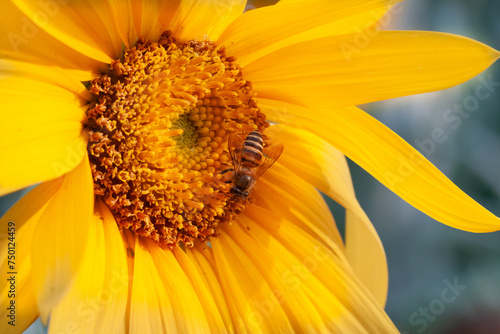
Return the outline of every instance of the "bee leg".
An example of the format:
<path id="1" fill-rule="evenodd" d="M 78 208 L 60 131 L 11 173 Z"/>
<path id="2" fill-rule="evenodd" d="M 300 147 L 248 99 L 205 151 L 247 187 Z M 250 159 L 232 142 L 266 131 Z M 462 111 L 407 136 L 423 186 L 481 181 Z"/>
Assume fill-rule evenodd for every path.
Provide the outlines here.
<path id="1" fill-rule="evenodd" d="M 234 171 L 234 169 L 233 168 L 230 168 L 223 170 L 219 173 L 222 175 L 230 171 Z"/>
<path id="2" fill-rule="evenodd" d="M 228 172 L 234 172 L 234 169 L 233 168 L 229 168 L 224 170 L 223 170 L 219 173 L 222 175 L 227 173 Z M 224 183 L 228 184 L 232 182 L 232 178 L 231 176 L 228 180 L 224 181 Z"/>

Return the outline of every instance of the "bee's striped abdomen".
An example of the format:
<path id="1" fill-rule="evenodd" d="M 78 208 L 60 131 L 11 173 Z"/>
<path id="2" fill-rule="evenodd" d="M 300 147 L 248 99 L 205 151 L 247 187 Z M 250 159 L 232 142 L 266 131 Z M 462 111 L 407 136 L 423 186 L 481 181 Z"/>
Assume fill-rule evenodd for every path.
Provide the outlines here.
<path id="1" fill-rule="evenodd" d="M 259 166 L 261 164 L 262 160 L 263 140 L 261 134 L 257 130 L 253 130 L 255 131 L 250 132 L 246 138 L 243 144 L 241 156 L 241 161 L 243 165 L 250 168 Z"/>

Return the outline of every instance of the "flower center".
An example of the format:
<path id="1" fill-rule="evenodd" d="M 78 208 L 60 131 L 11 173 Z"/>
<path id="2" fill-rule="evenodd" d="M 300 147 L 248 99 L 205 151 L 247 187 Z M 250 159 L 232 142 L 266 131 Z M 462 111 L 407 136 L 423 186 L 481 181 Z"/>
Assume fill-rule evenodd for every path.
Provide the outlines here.
<path id="1" fill-rule="evenodd" d="M 89 138 L 88 150 L 94 182 L 95 194 L 102 197 L 113 213 L 119 225 L 132 230 L 138 235 L 151 238 L 163 247 L 174 247 L 180 243 L 192 248 L 196 239 L 203 241 L 218 234 L 218 226 L 232 220 L 250 200 L 230 194 L 231 186 L 221 171 L 232 166 L 227 140 L 234 134 L 243 137 L 256 128 L 261 134 L 268 125 L 252 97 L 251 83 L 243 79 L 241 69 L 232 57 L 227 57 L 223 48 L 207 40 L 178 43 L 167 30 L 156 43 L 140 39 L 135 47 L 126 51 L 122 60 L 116 60 L 110 66 L 109 73 L 93 80 L 89 88 L 95 100 L 87 111 Z"/>

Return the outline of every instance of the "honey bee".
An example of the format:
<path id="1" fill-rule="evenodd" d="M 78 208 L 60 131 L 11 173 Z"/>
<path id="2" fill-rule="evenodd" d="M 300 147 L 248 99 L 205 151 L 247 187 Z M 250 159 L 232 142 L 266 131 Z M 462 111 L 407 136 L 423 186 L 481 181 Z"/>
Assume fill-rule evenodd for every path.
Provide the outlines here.
<path id="1" fill-rule="evenodd" d="M 229 137 L 228 147 L 232 161 L 233 168 L 222 171 L 221 174 L 232 171 L 232 178 L 226 183 L 234 183 L 230 190 L 230 194 L 239 198 L 247 198 L 255 185 L 258 178 L 270 167 L 271 167 L 281 154 L 283 150 L 283 144 L 278 144 L 264 148 L 264 144 L 262 136 L 258 130 L 253 130 L 248 134 L 244 140 L 239 136 L 234 134 Z"/>

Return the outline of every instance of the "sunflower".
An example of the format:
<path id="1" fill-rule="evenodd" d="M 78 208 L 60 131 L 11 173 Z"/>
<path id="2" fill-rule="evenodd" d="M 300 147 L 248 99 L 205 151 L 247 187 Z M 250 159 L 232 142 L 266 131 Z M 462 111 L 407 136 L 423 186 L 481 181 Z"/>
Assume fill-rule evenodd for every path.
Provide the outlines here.
<path id="1" fill-rule="evenodd" d="M 139 332 L 143 333 L 180 332 L 290 332 L 397 333 L 383 309 L 387 292 L 387 263 L 376 231 L 356 200 L 344 154 L 412 205 L 445 224 L 468 231 L 483 232 L 499 230 L 500 220 L 466 195 L 410 145 L 355 105 L 447 88 L 476 76 L 500 57 L 500 53 L 476 41 L 448 34 L 411 31 L 379 31 L 377 23 L 398 1 L 388 0 L 282 0 L 276 5 L 244 12 L 246 1 L 165 0 L 117 1 L 10 0 L 3 4 L 0 37 L 1 140 L 0 195 L 38 184 L 2 217 L 2 283 L 0 332 L 21 332 L 39 316 L 52 332 Z M 344 242 L 318 189 L 346 208 L 346 233 Z M 246 194 L 237 189 L 241 170 L 251 181 Z M 279 157 L 272 148 L 283 145 L 284 153 Z"/>

